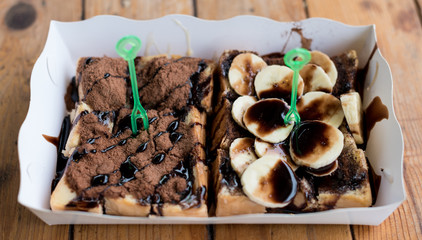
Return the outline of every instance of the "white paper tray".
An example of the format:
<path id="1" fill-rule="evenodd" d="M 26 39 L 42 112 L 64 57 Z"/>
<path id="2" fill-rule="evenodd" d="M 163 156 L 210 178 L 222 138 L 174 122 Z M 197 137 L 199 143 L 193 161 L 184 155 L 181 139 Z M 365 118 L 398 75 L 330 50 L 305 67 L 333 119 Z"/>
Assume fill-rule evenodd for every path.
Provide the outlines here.
<path id="1" fill-rule="evenodd" d="M 358 52 L 360 68 L 365 65 L 376 43 L 375 26 L 350 26 L 330 20 L 317 18 L 308 19 L 298 22 L 278 22 L 266 18 L 249 16 L 240 16 L 221 21 L 210 21 L 182 15 L 170 15 L 158 19 L 143 21 L 136 21 L 114 16 L 98 16 L 88 20 L 68 23 L 52 21 L 45 47 L 34 67 L 31 77 L 31 100 L 27 116 L 20 130 L 18 144 L 21 180 L 18 198 L 19 203 L 27 207 L 48 224 L 184 224 L 265 223 L 334 224 L 354 224 L 377 225 L 389 216 L 405 199 L 403 176 L 403 139 L 400 127 L 394 114 L 392 100 L 392 79 L 389 66 L 378 50 L 371 59 L 365 85 L 363 105 L 367 106 L 375 96 L 379 96 L 384 104 L 388 107 L 389 118 L 378 123 L 372 131 L 368 142 L 366 154 L 377 174 L 381 175 L 382 179 L 376 204 L 370 208 L 360 208 L 340 209 L 323 212 L 291 215 L 287 214 L 258 214 L 227 217 L 196 218 L 178 217 L 157 217 L 151 218 L 98 215 L 81 212 L 52 212 L 49 207 L 50 187 L 55 173 L 56 159 L 56 148 L 45 140 L 42 135 L 58 136 L 62 120 L 65 114 L 64 95 L 71 78 L 75 73 L 77 58 L 84 56 L 108 56 L 117 57 L 114 47 L 117 41 L 122 37 L 130 34 L 139 36 L 144 43 L 140 55 L 166 53 L 185 55 L 188 49 L 187 40 L 189 36 L 194 57 L 216 58 L 226 49 L 242 49 L 253 50 L 263 54 L 281 51 L 287 42 L 286 51 L 300 46 L 300 36 L 294 32 L 290 33 L 292 28 L 301 28 L 305 37 L 313 39 L 311 49 L 320 50 L 330 55 L 336 55 L 353 48 Z M 175 20 L 179 21 L 190 32 L 187 37 L 182 27 Z M 369 89 L 371 81 L 375 81 Z"/>

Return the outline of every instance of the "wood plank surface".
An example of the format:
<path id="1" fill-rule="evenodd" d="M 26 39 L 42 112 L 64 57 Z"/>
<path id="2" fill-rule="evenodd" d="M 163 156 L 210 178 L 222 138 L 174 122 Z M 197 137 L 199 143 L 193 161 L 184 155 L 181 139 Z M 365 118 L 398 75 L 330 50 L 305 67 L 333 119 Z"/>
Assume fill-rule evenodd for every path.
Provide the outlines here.
<path id="1" fill-rule="evenodd" d="M 193 0 L 121 0 L 118 1 L 114 0 L 85 0 L 84 10 L 85 8 L 85 17 L 88 18 L 98 15 L 106 14 L 123 16 L 123 17 L 135 19 L 148 19 L 161 17 L 170 14 L 180 14 L 193 15 L 194 11 Z"/>
<path id="2" fill-rule="evenodd" d="M 307 0 L 310 17 L 325 17 L 351 24 L 359 25 L 376 24 L 379 49 L 389 64 L 393 75 L 395 113 L 402 127 L 404 138 L 404 173 L 407 192 L 407 200 L 383 223 L 379 226 L 374 227 L 368 226 L 353 226 L 354 234 L 357 239 L 415 239 L 422 236 L 422 203 L 421 198 L 422 186 L 420 178 L 422 174 L 421 152 L 422 144 L 420 135 L 422 126 L 422 97 L 420 87 L 422 76 L 420 69 L 422 60 L 422 29 L 420 15 L 420 8 L 418 9 L 415 1 L 411 0 L 395 1 L 376 0 L 370 1 L 358 0 L 360 1 Z"/>
<path id="3" fill-rule="evenodd" d="M 302 0 L 291 0 L 287 1 L 283 0 L 239 0 L 235 1 L 215 0 L 197 0 L 197 9 L 198 17 L 208 19 L 218 19 L 218 20 L 230 18 L 239 15 L 252 15 L 268 17 L 269 18 L 280 21 L 298 21 L 306 18 L 306 14 L 303 2 Z"/>
<path id="4" fill-rule="evenodd" d="M 29 84 L 30 76 L 33 65 L 38 57 L 45 43 L 50 20 L 55 19 L 65 21 L 72 21 L 80 19 L 82 11 L 82 1 L 49 1 L 35 0 L 29 1 L 1 0 L 0 5 L 0 122 L 2 126 L 0 137 L 0 194 L 1 198 L 0 211 L 0 239 L 68 239 L 68 226 L 48 226 L 34 215 L 27 209 L 17 203 L 17 197 L 19 182 L 19 167 L 17 151 L 17 139 L 19 128 L 26 115 L 30 99 Z"/>
<path id="5" fill-rule="evenodd" d="M 422 236 L 422 177 L 422 138 L 419 134 L 422 130 L 422 91 L 420 87 L 422 76 L 420 69 L 422 58 L 422 21 L 421 8 L 422 0 L 367 0 L 346 1 L 340 0 L 236 0 L 232 1 L 222 0 L 79 0 L 72 1 L 48 0 L 0 0 L 0 122 L 2 126 L 0 133 L 0 194 L 2 201 L 0 208 L 0 239 L 189 239 L 377 239 L 416 239 Z M 137 19 L 147 19 L 160 17 L 172 13 L 194 15 L 207 19 L 224 19 L 243 14 L 248 14 L 268 17 L 280 21 L 295 21 L 310 17 L 325 17 L 351 24 L 376 24 L 379 47 L 390 65 L 394 80 L 394 104 L 397 117 L 402 127 L 405 142 L 404 165 L 407 199 L 381 226 L 314 225 L 217 225 L 213 226 L 199 225 L 96 225 L 48 226 L 16 201 L 19 183 L 19 168 L 17 152 L 17 137 L 19 128 L 27 112 L 29 101 L 29 79 L 32 68 L 45 43 L 50 20 L 71 21 L 89 18 L 101 14 L 112 14 Z"/>

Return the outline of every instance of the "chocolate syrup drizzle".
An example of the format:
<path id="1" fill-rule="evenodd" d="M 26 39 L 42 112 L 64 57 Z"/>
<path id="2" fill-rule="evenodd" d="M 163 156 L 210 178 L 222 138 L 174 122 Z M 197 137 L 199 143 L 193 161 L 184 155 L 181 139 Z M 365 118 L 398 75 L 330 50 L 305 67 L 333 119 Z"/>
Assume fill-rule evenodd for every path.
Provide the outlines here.
<path id="1" fill-rule="evenodd" d="M 128 156 L 126 160 L 118 168 L 107 174 L 99 174 L 91 178 L 91 186 L 83 190 L 81 194 L 67 205 L 69 207 L 76 207 L 86 209 L 95 207 L 102 203 L 105 191 L 112 186 L 120 186 L 135 179 L 137 173 L 142 171 L 151 164 L 160 164 L 165 160 L 166 156 L 185 135 L 177 131 L 180 125 L 179 121 L 186 115 L 189 105 L 193 105 L 202 110 L 200 102 L 203 95 L 207 93 L 203 91 L 205 85 L 209 85 L 210 77 L 205 82 L 199 83 L 201 73 L 207 68 L 207 64 L 203 60 L 198 63 L 198 69 L 189 78 L 185 84 L 189 84 L 191 91 L 185 108 L 180 111 L 167 114 L 180 118 L 169 124 L 166 130 L 158 133 L 153 138 L 159 138 L 165 133 L 169 133 L 169 137 L 173 145 L 163 153 L 158 153 L 152 157 L 151 162 L 145 166 L 139 169 L 130 161 L 134 154 L 146 151 L 150 145 L 148 141 L 144 142 L 137 147 L 136 152 Z M 139 204 L 149 204 L 153 203 L 158 204 L 158 215 L 161 211 L 160 206 L 164 203 L 157 190 L 160 186 L 164 184 L 173 177 L 181 177 L 186 180 L 187 188 L 181 193 L 181 201 L 172 203 L 179 203 L 184 208 L 188 208 L 198 206 L 205 197 L 206 193 L 206 187 L 202 186 L 193 191 L 193 183 L 195 179 L 192 172 L 193 166 L 198 160 L 189 154 L 169 173 L 163 176 L 156 187 L 153 194 L 144 199 L 139 199 Z M 92 150 L 82 149 L 81 146 L 77 147 L 68 159 L 64 159 L 64 163 L 70 163 L 77 164 L 86 154 L 102 154 L 115 149 L 126 144 L 129 139 L 137 136 L 135 134 L 121 140 L 117 143 L 109 146 L 104 149 Z M 110 139 L 117 138 L 126 130 L 131 128 L 130 115 L 127 115 L 114 125 L 113 134 Z M 118 111 L 101 112 L 97 111 L 91 112 L 98 117 L 98 121 L 104 125 L 108 125 L 112 122 L 116 121 Z M 97 198 L 85 198 L 83 193 L 94 187 L 103 187 Z M 119 171 L 122 176 L 117 184 L 110 184 L 109 177 Z M 106 73 L 103 78 L 96 80 L 83 98 L 84 101 L 94 86 L 102 80 L 110 77 L 110 73 Z M 54 187 L 60 179 L 64 171 L 64 167 L 60 167 L 57 172 L 58 177 L 53 181 Z M 87 144 L 94 144 L 101 137 L 95 137 L 87 140 Z M 74 125 L 82 117 L 89 113 L 85 111 L 75 118 Z M 138 129 L 143 130 L 142 120 L 138 119 Z M 68 136 L 70 121 L 68 116 L 67 125 L 63 125 L 67 130 Z M 67 135 L 65 139 L 60 138 L 60 143 L 64 146 L 67 140 Z M 151 125 L 158 119 L 155 117 L 148 120 Z M 198 146 L 204 147 L 200 142 L 193 143 L 193 147 Z M 190 127 L 198 126 L 203 127 L 201 123 L 193 123 Z M 84 64 L 90 64 L 93 60 L 89 57 Z M 112 77 L 125 78 L 127 81 L 127 77 L 119 76 Z M 178 87 L 172 90 L 172 92 L 176 91 Z"/>
<path id="2" fill-rule="evenodd" d="M 63 120 L 62 122 L 57 149 L 57 158 L 56 173 L 55 177 L 52 182 L 51 188 L 51 192 L 55 191 L 54 190 L 64 173 L 64 171 L 67 165 L 68 159 L 62 152 L 64 149 L 66 145 L 67 140 L 69 136 L 71 125 L 69 116 L 66 116 Z"/>

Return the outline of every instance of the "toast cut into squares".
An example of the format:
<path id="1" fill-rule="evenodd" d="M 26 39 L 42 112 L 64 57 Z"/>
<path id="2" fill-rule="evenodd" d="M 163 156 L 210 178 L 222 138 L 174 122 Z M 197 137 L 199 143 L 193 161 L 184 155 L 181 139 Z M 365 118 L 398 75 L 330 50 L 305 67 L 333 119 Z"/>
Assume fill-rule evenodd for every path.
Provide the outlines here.
<path id="1" fill-rule="evenodd" d="M 249 199 L 243 191 L 239 177 L 230 165 L 229 147 L 236 138 L 243 137 L 255 137 L 234 121 L 231 114 L 232 104 L 240 96 L 231 88 L 228 76 L 231 63 L 236 56 L 250 51 L 226 50 L 219 59 L 217 76 L 219 77 L 216 88 L 216 96 L 214 118 L 210 133 L 211 139 L 210 150 L 214 153 L 215 159 L 212 165 L 212 181 L 215 193 L 215 216 L 224 216 L 254 213 L 296 213 L 326 210 L 334 208 L 368 206 L 372 204 L 371 193 L 368 177 L 368 169 L 363 150 L 359 149 L 350 134 L 345 122 L 340 128 L 344 136 L 344 149 L 338 158 L 339 168 L 328 176 L 318 177 L 312 175 L 299 166 L 295 171 L 298 182 L 297 194 L 290 204 L 283 208 L 267 208 Z M 331 94 L 336 96 L 346 92 L 358 91 L 357 74 L 357 54 L 352 50 L 331 58 L 338 71 L 338 78 Z M 283 54 L 279 53 L 264 55 L 262 59 L 269 65 L 284 65 Z M 347 180 L 343 176 L 348 170 L 348 175 L 356 181 L 356 176 L 361 176 L 359 182 L 355 182 L 351 179 Z M 348 184 L 354 184 L 353 188 Z M 350 170 L 353 165 L 354 169 Z"/>
<path id="2" fill-rule="evenodd" d="M 208 60 L 175 56 L 170 57 L 168 56 L 139 57 L 135 60 L 140 99 L 146 109 L 149 120 L 149 129 L 145 132 L 141 118 L 137 120 L 139 134 L 132 134 L 130 117 L 132 102 L 131 88 L 127 65 L 121 58 L 96 57 L 81 58 L 78 62 L 76 80 L 79 96 L 79 102 L 71 113 L 72 127 L 64 153 L 69 159 L 63 176 L 52 193 L 50 202 L 52 210 L 77 210 L 116 215 L 137 216 L 161 215 L 166 216 L 194 216 L 207 217 L 208 168 L 205 164 L 205 136 L 206 119 L 211 110 L 211 99 L 213 92 L 213 73 L 216 65 Z"/>

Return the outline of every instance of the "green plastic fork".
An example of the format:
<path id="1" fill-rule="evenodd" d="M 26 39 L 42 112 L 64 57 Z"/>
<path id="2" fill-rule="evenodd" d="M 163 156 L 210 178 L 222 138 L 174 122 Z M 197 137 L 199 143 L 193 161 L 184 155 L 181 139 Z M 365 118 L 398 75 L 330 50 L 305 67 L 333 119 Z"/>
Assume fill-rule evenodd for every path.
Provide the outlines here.
<path id="1" fill-rule="evenodd" d="M 301 119 L 296 107 L 297 95 L 298 84 L 299 74 L 300 70 L 310 61 L 311 55 L 309 51 L 303 48 L 296 48 L 287 52 L 284 58 L 284 63 L 294 71 L 293 78 L 291 98 L 290 108 L 284 119 L 284 124 L 287 125 L 293 121 L 296 123 L 296 127 L 300 123 Z"/>
<path id="2" fill-rule="evenodd" d="M 141 47 L 141 41 L 138 37 L 131 35 L 124 37 L 117 42 L 116 47 L 116 52 L 123 58 L 128 62 L 130 76 L 133 95 L 134 106 L 132 111 L 131 118 L 131 122 L 132 130 L 133 134 L 137 134 L 138 131 L 136 122 L 138 118 L 142 118 L 143 122 L 144 129 L 148 131 L 149 125 L 147 114 L 145 110 L 142 106 L 139 100 L 139 96 L 135 69 L 134 60 L 137 54 Z"/>

